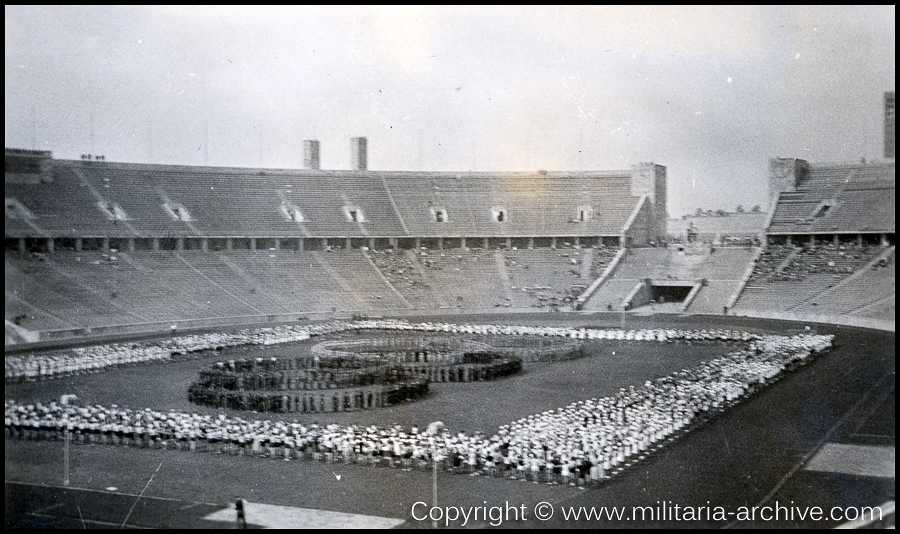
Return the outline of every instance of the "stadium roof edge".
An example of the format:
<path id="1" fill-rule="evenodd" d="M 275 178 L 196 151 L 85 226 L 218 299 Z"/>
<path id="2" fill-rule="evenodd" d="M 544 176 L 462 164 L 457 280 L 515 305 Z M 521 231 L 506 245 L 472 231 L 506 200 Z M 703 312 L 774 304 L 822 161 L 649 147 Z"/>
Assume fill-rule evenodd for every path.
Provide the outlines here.
<path id="1" fill-rule="evenodd" d="M 489 177 L 543 177 L 562 178 L 571 176 L 576 177 L 622 177 L 631 175 L 631 170 L 558 171 L 404 171 L 382 170 L 323 170 L 275 168 L 239 167 L 225 167 L 117 162 L 53 159 L 54 165 L 59 165 L 83 167 L 88 166 L 103 167 L 109 169 L 150 170 L 157 169 L 168 172 L 213 173 L 224 173 L 248 175 L 296 176 L 300 175 L 322 177 L 332 176 L 337 177 L 367 175 L 375 175 L 420 176 L 437 178 L 476 177 L 480 176 Z"/>

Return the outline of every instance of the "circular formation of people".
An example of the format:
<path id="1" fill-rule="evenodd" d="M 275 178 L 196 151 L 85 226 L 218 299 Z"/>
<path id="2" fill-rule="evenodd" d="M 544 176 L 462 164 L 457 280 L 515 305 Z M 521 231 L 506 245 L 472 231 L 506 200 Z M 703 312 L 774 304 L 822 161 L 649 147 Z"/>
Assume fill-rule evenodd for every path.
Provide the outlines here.
<path id="1" fill-rule="evenodd" d="M 323 425 L 182 412 L 54 402 L 26 404 L 7 399 L 5 405 L 6 436 L 27 439 L 58 439 L 65 433 L 77 441 L 233 453 L 289 459 L 300 458 L 363 463 L 380 463 L 407 468 L 439 466 L 451 470 L 554 483 L 582 484 L 606 480 L 643 455 L 739 401 L 833 344 L 834 335 L 760 335 L 730 330 L 689 330 L 667 329 L 611 330 L 562 327 L 422 323 L 414 324 L 398 321 L 359 321 L 311 326 L 286 326 L 225 334 L 205 334 L 140 345 L 115 344 L 78 349 L 37 366 L 39 371 L 23 362 L 6 363 L 7 381 L 95 371 L 108 366 L 169 359 L 181 354 L 236 345 L 285 343 L 325 334 L 354 330 L 381 329 L 504 335 L 529 335 L 661 342 L 742 341 L 741 347 L 713 360 L 619 391 L 616 395 L 589 399 L 529 416 L 499 428 L 494 435 L 455 433 L 436 422 L 425 428 Z"/>

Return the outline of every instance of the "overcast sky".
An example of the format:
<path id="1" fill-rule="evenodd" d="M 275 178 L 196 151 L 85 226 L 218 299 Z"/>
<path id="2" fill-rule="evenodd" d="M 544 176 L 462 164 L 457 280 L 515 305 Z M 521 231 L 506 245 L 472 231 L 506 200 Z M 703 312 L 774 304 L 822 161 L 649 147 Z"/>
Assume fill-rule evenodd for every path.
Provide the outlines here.
<path id="1" fill-rule="evenodd" d="M 895 7 L 751 7 L 681 8 L 535 7 L 469 8 L 5 7 L 5 146 L 51 150 L 57 158 L 77 159 L 84 153 L 103 154 L 110 161 L 302 168 L 302 139 L 320 139 L 323 169 L 350 169 L 350 136 L 367 136 L 370 170 L 623 170 L 638 162 L 651 161 L 668 166 L 669 210 L 674 217 L 701 207 L 730 209 L 764 203 L 768 157 L 801 157 L 816 162 L 883 158 L 883 92 L 895 89 Z"/>

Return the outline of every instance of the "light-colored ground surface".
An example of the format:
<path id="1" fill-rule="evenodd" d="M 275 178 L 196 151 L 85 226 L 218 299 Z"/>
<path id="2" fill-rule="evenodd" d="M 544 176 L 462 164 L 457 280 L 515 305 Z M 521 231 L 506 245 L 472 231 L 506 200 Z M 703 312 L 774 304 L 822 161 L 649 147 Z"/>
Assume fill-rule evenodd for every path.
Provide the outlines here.
<path id="1" fill-rule="evenodd" d="M 854 445 L 852 444 L 826 443 L 816 454 L 806 466 L 806 470 L 841 473 L 852 475 L 891 478 L 895 478 L 895 447 Z"/>

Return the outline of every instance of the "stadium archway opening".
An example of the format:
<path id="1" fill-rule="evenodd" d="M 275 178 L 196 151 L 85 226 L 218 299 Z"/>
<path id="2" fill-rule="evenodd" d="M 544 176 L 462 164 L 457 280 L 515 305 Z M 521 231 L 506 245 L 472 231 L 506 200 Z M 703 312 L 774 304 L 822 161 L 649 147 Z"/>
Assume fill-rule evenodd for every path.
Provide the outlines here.
<path id="1" fill-rule="evenodd" d="M 668 302 L 684 302 L 694 286 L 690 285 L 654 285 L 650 285 L 650 294 L 651 302 L 663 303 Z"/>
<path id="2" fill-rule="evenodd" d="M 629 310 L 653 304 L 679 304 L 683 309 L 696 294 L 695 289 L 699 291 L 699 286 L 703 285 L 703 281 L 675 280 L 653 280 L 647 279 L 637 284 L 630 294 L 623 303 L 624 309 Z"/>

